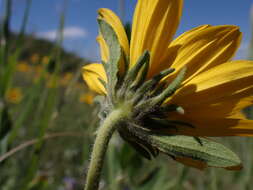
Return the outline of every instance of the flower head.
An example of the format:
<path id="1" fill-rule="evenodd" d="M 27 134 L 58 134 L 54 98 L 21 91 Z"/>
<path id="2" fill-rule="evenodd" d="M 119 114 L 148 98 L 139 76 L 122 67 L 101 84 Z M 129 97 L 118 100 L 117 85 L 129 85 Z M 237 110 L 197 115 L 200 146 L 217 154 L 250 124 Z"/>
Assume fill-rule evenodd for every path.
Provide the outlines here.
<path id="1" fill-rule="evenodd" d="M 33 54 L 30 58 L 31 63 L 36 64 L 39 62 L 40 58 L 40 56 L 39 55 L 35 53 L 36 54 Z"/>
<path id="2" fill-rule="evenodd" d="M 43 65 L 45 65 L 49 64 L 50 60 L 50 57 L 49 56 L 45 56 L 41 59 L 43 60 L 41 61 Z"/>
<path id="3" fill-rule="evenodd" d="M 227 25 L 217 26 L 203 25 L 186 32 L 173 40 L 174 35 L 178 26 L 182 11 L 183 0 L 139 0 L 134 13 L 132 26 L 131 39 L 129 39 L 119 18 L 109 9 L 100 9 L 98 20 L 100 28 L 100 34 L 97 39 L 100 45 L 102 64 L 92 64 L 83 67 L 83 76 L 89 87 L 106 98 L 102 105 L 102 118 L 107 116 L 112 110 L 119 106 L 126 106 L 132 110 L 131 119 L 126 121 L 126 125 L 118 129 L 120 135 L 137 149 L 146 159 L 156 155 L 159 151 L 164 152 L 180 162 L 198 168 L 204 168 L 208 166 L 223 167 L 229 169 L 238 169 L 240 164 L 236 156 L 231 153 L 229 157 L 223 146 L 215 144 L 202 137 L 213 136 L 253 136 L 253 121 L 246 119 L 240 111 L 244 108 L 253 104 L 253 62 L 244 60 L 235 61 L 231 60 L 240 44 L 241 34 L 237 26 Z M 223 151 L 224 155 L 219 155 L 223 160 L 230 159 L 235 162 L 226 164 L 215 161 L 210 157 L 197 154 L 197 150 L 207 153 L 203 148 L 204 144 L 210 154 L 213 150 L 216 155 Z M 184 150 L 189 145 L 194 150 L 188 152 Z M 172 145 L 175 148 L 167 148 Z"/>
<path id="4" fill-rule="evenodd" d="M 93 103 L 94 99 L 94 94 L 90 92 L 84 92 L 86 93 L 82 93 L 79 98 L 79 102 L 84 103 L 91 105 Z"/>
<path id="5" fill-rule="evenodd" d="M 26 73 L 31 71 L 31 68 L 27 63 L 23 62 L 19 62 L 16 67 L 16 69 L 17 71 Z"/>
<path id="6" fill-rule="evenodd" d="M 21 89 L 17 87 L 13 88 L 12 88 L 8 90 L 5 97 L 6 101 L 11 103 L 16 104 L 20 103 L 23 97 L 23 95 Z"/>
<path id="7" fill-rule="evenodd" d="M 73 73 L 69 72 L 65 72 L 67 73 L 64 73 L 62 79 L 61 77 L 60 84 L 63 86 L 67 86 L 73 78 Z"/>

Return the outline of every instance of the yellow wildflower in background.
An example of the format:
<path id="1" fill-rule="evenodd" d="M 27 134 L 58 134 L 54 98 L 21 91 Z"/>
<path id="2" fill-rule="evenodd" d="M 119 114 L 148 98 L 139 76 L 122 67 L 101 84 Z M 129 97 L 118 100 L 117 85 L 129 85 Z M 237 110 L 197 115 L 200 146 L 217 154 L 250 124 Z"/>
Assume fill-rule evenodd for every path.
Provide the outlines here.
<path id="1" fill-rule="evenodd" d="M 59 84 L 59 77 L 54 75 L 47 75 L 45 76 L 47 80 L 46 87 L 49 88 L 57 88 Z"/>
<path id="2" fill-rule="evenodd" d="M 33 78 L 33 82 L 37 82 L 38 80 L 42 75 L 44 68 L 44 67 L 40 65 L 36 65 L 35 67 L 34 65 L 34 70 L 33 75 L 34 73 Z"/>
<path id="3" fill-rule="evenodd" d="M 42 65 L 37 65 L 34 67 L 35 73 L 40 74 L 43 72 L 44 68 Z"/>
<path id="4" fill-rule="evenodd" d="M 43 65 L 47 65 L 49 63 L 50 59 L 48 56 L 44 56 L 42 59 L 42 63 Z"/>
<path id="5" fill-rule="evenodd" d="M 67 73 L 64 73 L 60 80 L 60 84 L 64 86 L 68 85 L 68 84 L 72 79 L 73 77 L 73 73 L 69 72 L 65 72 Z"/>
<path id="6" fill-rule="evenodd" d="M 94 95 L 93 93 L 89 92 L 84 92 L 86 93 L 82 93 L 79 98 L 79 102 L 84 103 L 91 105 L 93 103 Z"/>
<path id="7" fill-rule="evenodd" d="M 5 96 L 6 101 L 10 103 L 17 104 L 22 100 L 23 96 L 21 89 L 17 87 L 13 88 L 12 88 L 8 90 Z"/>
<path id="8" fill-rule="evenodd" d="M 31 71 L 31 69 L 30 65 L 29 65 L 25 62 L 21 61 L 21 62 L 18 63 L 16 67 L 16 70 L 20 72 L 26 72 L 24 73 L 29 72 Z"/>
<path id="9" fill-rule="evenodd" d="M 84 87 L 83 83 L 78 82 L 74 84 L 74 88 L 79 89 L 84 89 Z"/>
<path id="10" fill-rule="evenodd" d="M 170 68 L 174 68 L 175 72 L 167 76 L 165 82 L 170 83 L 178 74 L 182 68 L 187 67 L 187 71 L 180 87 L 175 94 L 170 97 L 166 100 L 166 104 L 174 104 L 180 106 L 184 109 L 184 115 L 176 112 L 168 114 L 168 119 L 190 123 L 193 127 L 178 126 L 176 131 L 168 128 L 167 134 L 179 134 L 195 136 L 253 136 L 253 121 L 247 119 L 239 112 L 244 108 L 253 104 L 253 62 L 244 60 L 235 61 L 231 61 L 240 44 L 241 38 L 241 33 L 237 26 L 229 25 L 214 26 L 208 25 L 202 25 L 184 33 L 173 40 L 182 12 L 183 0 L 139 0 L 136 7 L 133 19 L 131 38 L 131 42 L 129 43 L 124 27 L 120 20 L 110 9 L 99 9 L 99 18 L 107 23 L 112 27 L 116 34 L 124 53 L 130 61 L 130 68 L 136 64 L 137 60 L 143 53 L 147 49 L 150 53 L 150 65 L 148 75 L 148 80 L 165 69 Z M 83 77 L 91 89 L 105 96 L 108 92 L 97 78 L 107 81 L 107 77 L 102 64 L 92 64 L 83 67 Z M 101 50 L 101 55 L 103 62 L 109 59 L 108 45 L 100 34 L 98 40 Z"/>
<path id="11" fill-rule="evenodd" d="M 31 63 L 35 64 L 39 62 L 40 58 L 40 56 L 36 53 L 37 54 L 33 54 L 30 58 Z"/>

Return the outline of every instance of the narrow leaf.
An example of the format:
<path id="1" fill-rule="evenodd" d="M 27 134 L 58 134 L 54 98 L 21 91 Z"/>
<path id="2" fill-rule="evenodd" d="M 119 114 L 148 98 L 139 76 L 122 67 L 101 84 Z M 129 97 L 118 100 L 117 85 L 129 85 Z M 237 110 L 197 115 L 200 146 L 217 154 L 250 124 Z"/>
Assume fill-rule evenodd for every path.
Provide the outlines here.
<path id="1" fill-rule="evenodd" d="M 143 95 L 143 94 L 147 94 L 149 92 L 153 90 L 160 81 L 163 78 L 169 74 L 175 71 L 175 69 L 174 68 L 170 68 L 168 69 L 167 69 L 159 73 L 159 74 L 155 76 L 151 79 L 145 82 L 136 92 L 136 96 L 133 102 L 136 103 L 138 103 L 141 97 L 142 99 Z"/>
<path id="2" fill-rule="evenodd" d="M 119 41 L 115 32 L 111 26 L 104 20 L 102 19 L 98 19 L 98 23 L 99 25 L 100 31 L 103 37 L 104 38 L 109 49 L 109 60 L 107 64 L 107 67 L 105 67 L 108 79 L 109 91 L 109 92 L 113 92 L 117 82 L 117 76 L 119 69 L 119 62 L 121 58 L 122 50 L 121 52 L 121 47 L 119 43 Z"/>
<path id="3" fill-rule="evenodd" d="M 157 148 L 162 152 L 175 157 L 175 160 L 181 161 L 181 162 L 193 166 L 191 167 L 196 167 L 200 166 L 200 168 L 213 167 L 223 168 L 227 169 L 236 170 L 241 169 L 241 162 L 237 155 L 227 148 L 221 144 L 215 142 L 205 138 L 198 138 L 199 140 L 193 137 L 187 136 L 178 135 L 172 136 L 150 135 L 149 140 L 152 145 Z"/>
<path id="4" fill-rule="evenodd" d="M 182 80 L 183 81 L 186 71 L 186 67 L 184 67 L 179 73 L 177 76 L 168 86 L 162 93 L 153 100 L 154 102 L 154 104 L 160 104 L 173 94 L 178 88 L 181 84 Z"/>
<path id="5" fill-rule="evenodd" d="M 147 72 L 145 71 L 148 70 L 144 68 L 148 65 L 149 65 L 150 55 L 148 51 L 144 51 L 144 53 L 140 57 L 135 65 L 128 71 L 126 75 L 123 83 L 119 93 L 121 98 L 122 97 L 125 96 L 125 92 L 130 88 L 130 89 L 139 84 L 140 80 L 142 80 L 143 77 L 145 81 Z M 139 74 L 139 78 L 138 76 Z"/>

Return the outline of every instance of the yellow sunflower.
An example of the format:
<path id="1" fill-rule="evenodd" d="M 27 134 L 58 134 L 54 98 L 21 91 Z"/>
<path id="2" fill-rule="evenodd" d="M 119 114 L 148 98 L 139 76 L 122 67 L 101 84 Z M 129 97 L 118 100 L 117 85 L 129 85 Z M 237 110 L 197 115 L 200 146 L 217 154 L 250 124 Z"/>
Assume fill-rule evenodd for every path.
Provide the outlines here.
<path id="1" fill-rule="evenodd" d="M 125 118 L 120 118 L 121 123 L 117 130 L 122 138 L 129 143 L 146 158 L 154 157 L 160 152 L 165 153 L 183 164 L 202 169 L 210 166 L 236 170 L 241 168 L 240 159 L 225 148 L 205 138 L 212 136 L 253 136 L 253 121 L 246 119 L 241 112 L 244 108 L 253 104 L 253 62 L 244 60 L 231 61 L 240 44 L 241 34 L 237 26 L 229 25 L 216 26 L 202 25 L 184 33 L 173 40 L 174 35 L 178 26 L 182 12 L 183 0 L 138 0 L 133 18 L 131 36 L 128 36 L 121 21 L 111 10 L 103 8 L 99 10 L 98 22 L 100 27 L 100 32 L 97 40 L 100 45 L 102 64 L 98 63 L 83 66 L 83 77 L 90 89 L 106 97 L 101 102 L 102 110 L 99 117 L 104 121 L 115 110 L 122 108 Z M 109 122 L 104 122 L 106 126 Z"/>
<path id="2" fill-rule="evenodd" d="M 179 128 L 177 133 L 186 135 L 201 136 L 253 136 L 253 121 L 247 119 L 241 114 L 241 110 L 246 107 L 253 104 L 253 62 L 244 60 L 235 61 L 231 61 L 240 44 L 241 34 L 237 26 L 228 25 L 216 26 L 206 25 L 200 26 L 184 33 L 173 40 L 173 37 L 178 26 L 182 11 L 183 0 L 139 0 L 137 4 L 133 18 L 132 31 L 130 44 L 123 25 L 120 20 L 111 10 L 103 8 L 99 10 L 99 18 L 108 23 L 114 30 L 125 54 L 129 60 L 130 68 L 134 66 L 139 58 L 146 49 L 150 52 L 150 66 L 148 74 L 148 79 L 154 76 L 166 68 L 175 68 L 176 71 L 168 76 L 166 82 L 175 77 L 182 68 L 187 66 L 187 71 L 183 81 L 178 91 L 166 100 L 166 104 L 173 104 L 180 105 L 184 110 L 184 114 L 174 113 L 169 116 L 174 119 L 191 123 L 195 128 Z M 83 76 L 89 87 L 93 90 L 101 94 L 107 95 L 105 87 L 101 84 L 98 78 L 107 81 L 106 73 L 102 64 L 91 64 L 83 67 Z M 108 47 L 102 35 L 99 35 L 97 39 L 100 45 L 102 60 L 106 62 L 110 58 Z"/>
<path id="3" fill-rule="evenodd" d="M 5 97 L 6 101 L 11 103 L 16 104 L 20 103 L 23 97 L 22 90 L 20 88 L 16 87 L 9 89 L 6 94 Z"/>

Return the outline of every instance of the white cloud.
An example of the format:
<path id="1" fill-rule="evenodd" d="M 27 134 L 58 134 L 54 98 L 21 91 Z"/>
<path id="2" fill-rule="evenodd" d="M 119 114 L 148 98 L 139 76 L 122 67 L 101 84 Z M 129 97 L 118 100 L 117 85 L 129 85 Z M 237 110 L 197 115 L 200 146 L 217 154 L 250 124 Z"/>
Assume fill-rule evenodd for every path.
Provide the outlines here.
<path id="1" fill-rule="evenodd" d="M 85 29 L 78 27 L 73 26 L 69 27 L 66 27 L 63 32 L 64 39 L 74 39 L 83 38 L 87 37 L 87 31 Z M 41 32 L 36 35 L 39 36 L 39 37 L 47 39 L 52 40 L 56 39 L 58 30 L 49 30 L 51 31 Z"/>

